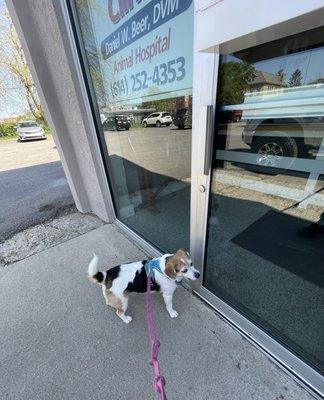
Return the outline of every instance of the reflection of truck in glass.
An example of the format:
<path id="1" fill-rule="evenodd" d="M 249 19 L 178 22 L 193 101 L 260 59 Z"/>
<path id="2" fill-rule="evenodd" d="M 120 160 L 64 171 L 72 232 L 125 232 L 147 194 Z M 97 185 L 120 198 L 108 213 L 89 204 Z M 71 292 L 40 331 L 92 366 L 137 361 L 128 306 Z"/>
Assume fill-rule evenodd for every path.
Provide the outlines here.
<path id="1" fill-rule="evenodd" d="M 318 150 L 324 136 L 324 84 L 312 84 L 314 85 L 292 87 L 258 92 L 246 93 L 243 104 L 223 107 L 224 111 L 229 110 L 242 110 L 242 121 L 245 125 L 242 135 L 244 142 L 251 147 L 251 152 L 258 154 L 257 163 L 264 166 L 275 167 L 283 157 L 307 157 Z"/>

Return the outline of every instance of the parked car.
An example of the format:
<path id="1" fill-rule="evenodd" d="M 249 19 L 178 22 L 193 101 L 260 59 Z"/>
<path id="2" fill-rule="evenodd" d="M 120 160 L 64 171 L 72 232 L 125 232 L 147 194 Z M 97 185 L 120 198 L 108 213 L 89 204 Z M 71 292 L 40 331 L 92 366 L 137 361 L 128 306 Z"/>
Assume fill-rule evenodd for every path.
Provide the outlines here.
<path id="1" fill-rule="evenodd" d="M 166 112 L 156 112 L 151 114 L 147 117 L 143 119 L 142 123 L 144 127 L 151 126 L 161 127 L 162 125 L 169 126 L 170 126 L 172 122 L 172 118 L 170 114 Z"/>
<path id="2" fill-rule="evenodd" d="M 117 115 L 115 116 L 111 116 L 106 119 L 103 123 L 103 126 L 104 130 L 129 130 L 131 126 L 130 119 L 130 118 L 124 115 Z"/>
<path id="3" fill-rule="evenodd" d="M 33 121 L 23 121 L 18 123 L 17 127 L 18 141 L 26 141 L 31 140 L 42 139 L 42 140 L 46 139 L 46 136 L 42 126 L 37 123 Z"/>
<path id="4" fill-rule="evenodd" d="M 174 116 L 173 121 L 174 123 L 178 128 L 179 129 L 191 128 L 192 126 L 192 109 L 190 108 L 179 108 Z"/>

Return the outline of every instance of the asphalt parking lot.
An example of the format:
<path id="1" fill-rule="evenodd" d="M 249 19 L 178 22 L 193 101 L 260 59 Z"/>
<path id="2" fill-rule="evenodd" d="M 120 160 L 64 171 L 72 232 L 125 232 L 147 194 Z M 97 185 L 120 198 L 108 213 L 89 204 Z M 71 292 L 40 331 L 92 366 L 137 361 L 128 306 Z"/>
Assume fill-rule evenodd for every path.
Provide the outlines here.
<path id="1" fill-rule="evenodd" d="M 53 140 L 50 135 L 47 140 L 40 140 L 25 142 L 18 142 L 15 140 L 6 140 L 0 141 L 0 172 L 38 165 L 53 162 L 61 160 L 60 159 Z"/>
<path id="2" fill-rule="evenodd" d="M 46 221 L 58 215 L 73 206 L 74 202 L 56 149 L 50 136 L 47 140 L 19 143 L 15 140 L 0 141 L 0 200 L 1 204 L 0 213 L 0 242 L 26 228 Z"/>

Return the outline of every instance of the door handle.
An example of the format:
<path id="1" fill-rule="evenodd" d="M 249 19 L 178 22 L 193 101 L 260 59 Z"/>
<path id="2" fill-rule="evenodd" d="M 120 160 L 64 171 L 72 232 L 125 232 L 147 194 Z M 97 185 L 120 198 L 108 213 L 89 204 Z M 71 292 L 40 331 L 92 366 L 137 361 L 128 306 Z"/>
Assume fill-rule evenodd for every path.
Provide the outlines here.
<path id="1" fill-rule="evenodd" d="M 213 141 L 213 105 L 209 105 L 205 107 L 206 119 L 206 135 L 205 146 L 204 165 L 203 174 L 205 175 L 209 175 L 209 171 L 211 166 L 212 149 Z"/>

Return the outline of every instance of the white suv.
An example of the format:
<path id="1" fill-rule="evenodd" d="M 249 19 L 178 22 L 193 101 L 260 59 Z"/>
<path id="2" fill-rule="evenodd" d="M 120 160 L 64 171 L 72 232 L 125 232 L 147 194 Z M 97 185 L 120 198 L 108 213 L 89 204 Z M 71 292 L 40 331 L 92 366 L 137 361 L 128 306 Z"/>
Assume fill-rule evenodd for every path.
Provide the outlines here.
<path id="1" fill-rule="evenodd" d="M 166 112 L 156 112 L 151 114 L 147 117 L 143 119 L 142 124 L 144 127 L 151 126 L 161 127 L 162 125 L 169 126 L 170 126 L 172 122 L 172 118 L 170 114 Z"/>

